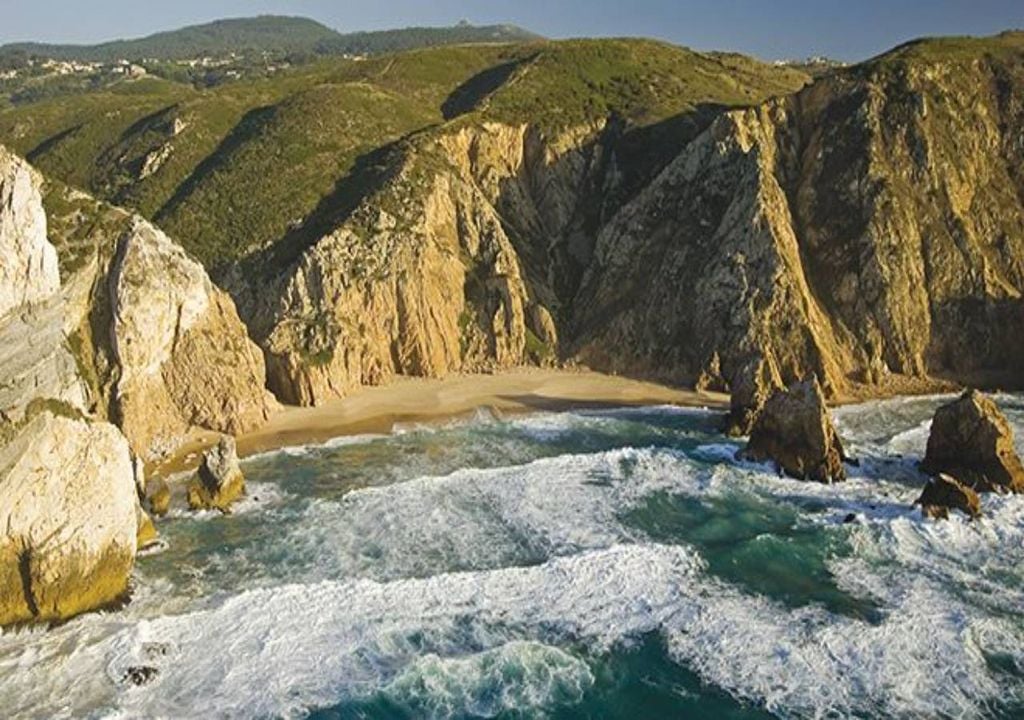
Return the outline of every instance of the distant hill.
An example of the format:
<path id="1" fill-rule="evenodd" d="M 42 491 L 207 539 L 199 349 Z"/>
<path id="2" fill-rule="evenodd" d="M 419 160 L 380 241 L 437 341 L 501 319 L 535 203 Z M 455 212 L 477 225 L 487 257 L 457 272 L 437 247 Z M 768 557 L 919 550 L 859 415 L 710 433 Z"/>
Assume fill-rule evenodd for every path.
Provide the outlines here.
<path id="1" fill-rule="evenodd" d="M 461 44 L 496 42 L 507 43 L 540 40 L 544 37 L 514 25 L 507 24 L 483 26 L 475 26 L 464 22 L 452 27 L 414 27 L 392 30 L 340 34 L 335 38 L 326 40 L 317 48 L 322 53 L 337 54 L 370 55 L 389 52 L 397 52 L 427 47 Z"/>
<path id="2" fill-rule="evenodd" d="M 154 34 L 143 38 L 113 41 L 95 45 L 69 45 L 28 42 L 0 46 L 0 59 L 31 55 L 61 60 L 74 60 L 94 62 L 110 62 L 122 59 L 136 60 L 141 58 L 164 60 L 226 55 L 230 53 L 263 52 L 274 54 L 305 53 L 322 55 L 351 54 L 369 55 L 439 45 L 488 42 L 509 42 L 539 39 L 539 36 L 512 25 L 475 26 L 464 22 L 452 27 L 423 27 L 342 34 L 316 21 L 301 17 L 262 16 L 251 18 L 227 19 Z"/>
<path id="3" fill-rule="evenodd" d="M 233 52 L 254 51 L 287 52 L 310 51 L 320 43 L 337 40 L 340 36 L 337 32 L 313 20 L 295 17 L 263 16 L 252 18 L 226 19 L 154 34 L 143 38 L 113 41 L 95 45 L 67 45 L 36 43 L 16 43 L 0 47 L 0 53 L 26 53 L 61 60 L 77 60 L 97 62 L 144 58 L 167 59 L 188 58 L 205 55 L 223 55 Z"/>

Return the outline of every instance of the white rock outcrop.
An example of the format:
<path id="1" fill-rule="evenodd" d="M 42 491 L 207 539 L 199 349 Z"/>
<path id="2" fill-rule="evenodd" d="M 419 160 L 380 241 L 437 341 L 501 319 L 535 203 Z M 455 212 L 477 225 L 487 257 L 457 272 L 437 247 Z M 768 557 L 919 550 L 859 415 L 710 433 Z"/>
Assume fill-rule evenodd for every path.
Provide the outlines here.
<path id="1" fill-rule="evenodd" d="M 0 626 L 18 622 L 58 621 L 115 601 L 125 594 L 136 551 L 137 505 L 132 460 L 127 441 L 113 425 L 66 418 L 45 411 L 15 431 L 12 439 L 0 449 Z"/>
<path id="2" fill-rule="evenodd" d="M 26 162 L 0 146 L 0 317 L 21 306 L 42 301 L 56 294 L 60 288 L 60 282 L 57 252 L 47 239 L 47 223 L 40 193 L 41 178 Z"/>
<path id="3" fill-rule="evenodd" d="M 250 340 L 230 298 L 214 286 L 203 268 L 155 226 L 138 217 L 120 240 L 108 278 L 113 321 L 111 339 L 120 374 L 114 398 L 120 426 L 138 453 L 149 458 L 169 449 L 192 425 L 234 434 L 251 429 L 267 419 L 274 401 L 263 385 L 265 374 L 262 352 Z"/>

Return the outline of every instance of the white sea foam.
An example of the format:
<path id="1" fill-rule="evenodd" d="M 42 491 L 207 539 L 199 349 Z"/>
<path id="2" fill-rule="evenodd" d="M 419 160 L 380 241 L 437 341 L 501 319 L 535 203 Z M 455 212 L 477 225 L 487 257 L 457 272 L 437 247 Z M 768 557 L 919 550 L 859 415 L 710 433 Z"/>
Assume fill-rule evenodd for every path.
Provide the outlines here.
<path id="1" fill-rule="evenodd" d="M 921 406 L 894 401 L 879 422 L 867 418 L 874 408 L 845 409 L 841 423 L 867 458 L 848 483 L 826 486 L 780 478 L 763 466 L 733 461 L 734 444 L 709 442 L 692 452 L 695 463 L 681 450 L 632 448 L 543 459 L 512 468 L 470 469 L 351 492 L 340 500 L 287 498 L 265 510 L 267 523 L 281 523 L 272 543 L 253 543 L 209 562 L 211 592 L 231 573 L 243 589 L 198 600 L 175 595 L 181 590 L 148 577 L 131 606 L 121 613 L 88 616 L 51 631 L 0 634 L 0 692 L 10 717 L 102 715 L 195 717 L 301 715 L 309 707 L 384 696 L 429 717 L 485 715 L 516 707 L 538 712 L 579 698 L 595 683 L 590 660 L 646 632 L 662 633 L 673 657 L 709 682 L 785 717 L 976 717 L 999 698 L 1021 697 L 1024 669 L 1024 497 L 986 496 L 983 521 L 928 522 L 911 505 L 921 482 L 909 459 L 892 460 L 898 446 L 920 442 Z M 848 537 L 851 552 L 827 560 L 838 588 L 879 607 L 875 623 L 840 615 L 815 604 L 793 609 L 710 576 L 695 549 L 655 545 L 622 514 L 659 492 L 725 500 L 742 492 L 796 508 L 799 520 Z M 561 414 L 523 420 L 525 432 L 592 427 L 613 432 L 616 417 Z M 138 688 L 123 680 L 128 668 L 140 665 L 158 668 L 154 683 Z M 1016 680 L 999 673 L 988 660 L 992 655 L 1018 669 Z M 842 520 L 852 511 L 861 523 L 841 530 Z"/>
<path id="2" fill-rule="evenodd" d="M 510 710 L 519 713 L 539 710 L 552 705 L 569 705 L 580 701 L 585 693 L 594 683 L 594 676 L 586 662 L 558 648 L 535 642 L 513 641 L 489 650 L 463 657 L 447 658 L 432 654 L 417 659 L 385 687 L 381 694 L 411 710 L 419 717 L 434 718 L 469 716 L 488 718 Z"/>
<path id="3" fill-rule="evenodd" d="M 466 688 L 480 687 L 497 662 L 514 661 L 507 644 L 524 636 L 539 644 L 583 641 L 598 650 L 663 626 L 675 611 L 676 597 L 701 567 L 698 560 L 681 548 L 631 545 L 560 559 L 535 567 L 440 575 L 421 580 L 329 582 L 244 592 L 211 610 L 141 622 L 102 643 L 105 673 L 116 694 L 108 699 L 125 715 L 196 717 L 242 714 L 249 716 L 288 716 L 301 713 L 304 708 L 364 697 L 386 687 L 395 693 L 424 675 L 424 654 L 462 660 L 442 674 L 470 673 L 459 682 Z M 527 670 L 505 690 L 509 697 L 530 697 L 534 706 L 562 698 L 566 692 L 581 692 L 589 682 L 589 671 L 559 655 L 533 650 L 525 662 L 557 668 L 559 677 L 545 684 L 542 672 Z M 438 699 L 422 698 L 427 708 L 462 711 L 451 682 L 441 682 Z M 129 668 L 142 665 L 158 669 L 153 684 L 137 688 L 123 681 Z M 504 657 L 466 658 L 467 646 L 490 650 L 506 647 Z M 478 698 L 471 689 L 461 693 L 469 703 Z"/>

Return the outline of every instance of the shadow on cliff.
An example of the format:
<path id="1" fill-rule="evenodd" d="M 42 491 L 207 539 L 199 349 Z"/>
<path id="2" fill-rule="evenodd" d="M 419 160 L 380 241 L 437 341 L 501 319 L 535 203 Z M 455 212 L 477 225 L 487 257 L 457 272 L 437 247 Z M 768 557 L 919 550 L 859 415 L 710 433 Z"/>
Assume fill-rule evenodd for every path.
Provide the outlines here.
<path id="1" fill-rule="evenodd" d="M 162 226 L 168 216 L 172 213 L 209 177 L 228 164 L 233 154 L 248 141 L 259 135 L 271 121 L 276 111 L 275 106 L 264 106 L 249 111 L 243 117 L 220 143 L 214 152 L 210 153 L 178 187 L 170 198 L 155 214 L 156 223 Z"/>
<path id="2" fill-rule="evenodd" d="M 441 109 L 444 120 L 451 120 L 459 116 L 476 110 L 486 99 L 509 81 L 520 67 L 532 61 L 536 55 L 526 58 L 518 59 L 489 68 L 472 77 L 456 88 L 443 103 Z"/>
<path id="3" fill-rule="evenodd" d="M 563 359 L 571 354 L 580 333 L 573 310 L 583 278 L 592 261 L 597 239 L 603 227 L 644 188 L 724 111 L 735 109 L 717 103 L 705 103 L 657 122 L 635 126 L 619 115 L 611 115 L 602 131 L 574 151 L 563 154 L 551 163 L 546 158 L 543 132 L 534 129 L 527 133 L 523 172 L 501 180 L 496 207 L 504 227 L 519 256 L 531 299 L 545 305 L 554 317 L 561 342 L 560 354 Z"/>
<path id="4" fill-rule="evenodd" d="M 1024 390 L 1024 299 L 961 297 L 940 303 L 932 309 L 932 339 L 928 351 L 933 375 L 963 385 L 989 390 Z"/>

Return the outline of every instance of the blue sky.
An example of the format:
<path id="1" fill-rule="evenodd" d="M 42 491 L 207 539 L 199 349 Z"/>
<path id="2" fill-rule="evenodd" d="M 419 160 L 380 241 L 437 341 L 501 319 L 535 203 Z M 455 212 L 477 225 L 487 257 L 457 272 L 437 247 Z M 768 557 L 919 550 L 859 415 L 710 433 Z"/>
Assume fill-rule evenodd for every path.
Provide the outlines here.
<path id="1" fill-rule="evenodd" d="M 28 39 L 55 42 L 93 42 L 120 37 L 130 37 L 218 18 L 271 13 L 309 16 L 342 31 L 386 28 L 417 24 L 451 24 L 465 18 L 477 23 L 513 22 L 552 37 L 627 35 L 656 37 L 699 49 L 737 50 L 770 59 L 822 54 L 845 60 L 864 59 L 901 42 L 924 35 L 991 34 L 1007 28 L 1024 28 L 1024 0 L 871 0 L 856 2 L 793 0 L 605 0 L 433 0 L 380 0 L 357 2 L 341 0 L 0 0 L 0 42 Z"/>

